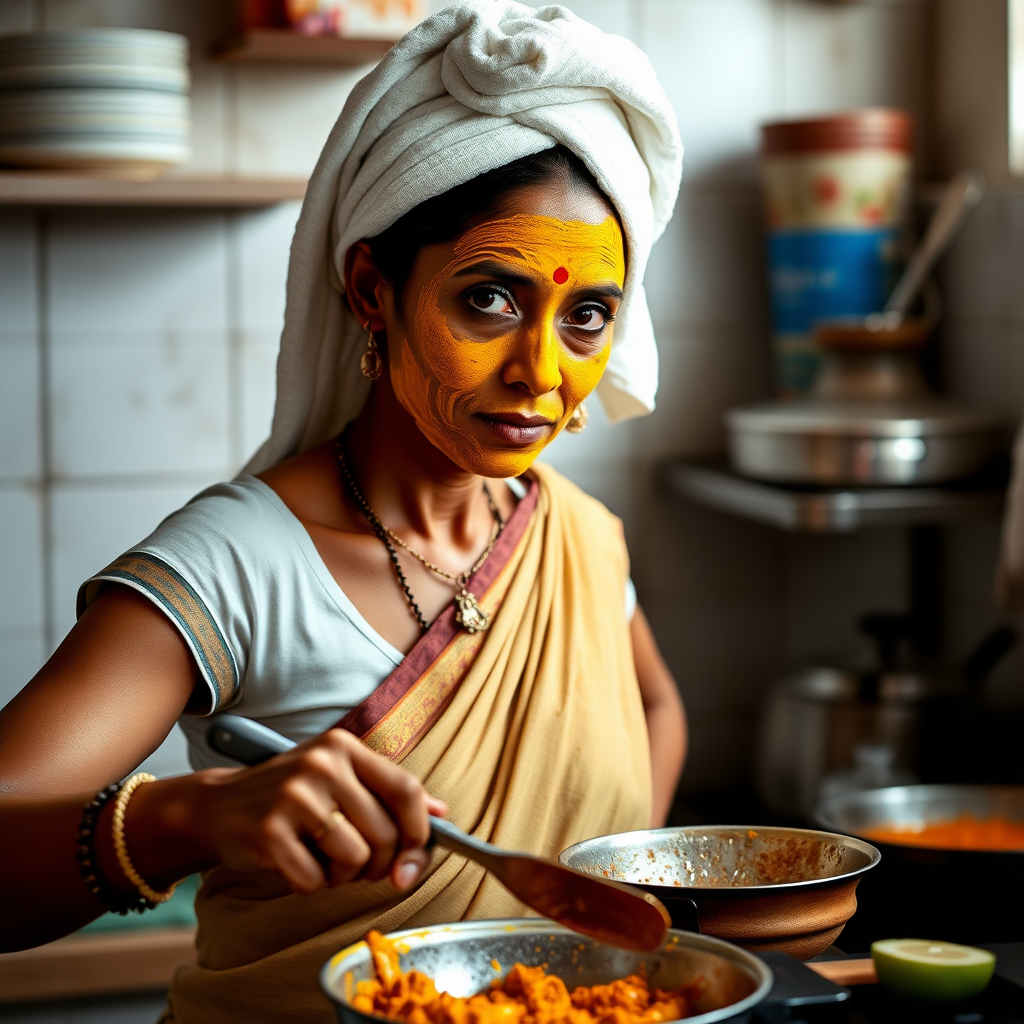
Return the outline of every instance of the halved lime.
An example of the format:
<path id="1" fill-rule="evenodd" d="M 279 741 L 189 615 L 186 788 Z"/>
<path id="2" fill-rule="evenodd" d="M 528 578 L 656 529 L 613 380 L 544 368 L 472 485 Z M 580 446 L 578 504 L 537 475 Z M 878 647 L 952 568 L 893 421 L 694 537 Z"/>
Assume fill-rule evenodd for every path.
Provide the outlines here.
<path id="1" fill-rule="evenodd" d="M 985 950 L 946 942 L 917 939 L 890 939 L 872 942 L 871 951 L 880 983 L 895 993 L 911 998 L 940 1001 L 954 1001 L 968 998 L 983 991 L 993 975 L 996 957 Z"/>

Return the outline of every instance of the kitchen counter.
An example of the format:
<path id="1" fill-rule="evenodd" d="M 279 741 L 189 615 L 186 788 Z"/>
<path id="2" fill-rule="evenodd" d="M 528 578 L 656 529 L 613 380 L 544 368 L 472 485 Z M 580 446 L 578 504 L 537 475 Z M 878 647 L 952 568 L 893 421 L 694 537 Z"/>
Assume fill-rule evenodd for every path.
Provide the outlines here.
<path id="1" fill-rule="evenodd" d="M 177 966 L 195 959 L 195 928 L 179 926 L 73 935 L 33 949 L 0 955 L 0 1004 L 102 993 L 141 991 L 166 988 Z"/>

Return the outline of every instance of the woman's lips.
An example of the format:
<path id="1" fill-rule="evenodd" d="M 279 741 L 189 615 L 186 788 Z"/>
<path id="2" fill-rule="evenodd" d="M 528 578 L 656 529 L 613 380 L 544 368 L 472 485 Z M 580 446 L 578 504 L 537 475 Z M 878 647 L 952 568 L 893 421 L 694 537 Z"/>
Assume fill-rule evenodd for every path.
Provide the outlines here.
<path id="1" fill-rule="evenodd" d="M 496 435 L 508 443 L 524 446 L 534 444 L 548 436 L 555 426 L 554 422 L 541 416 L 527 416 L 519 414 L 479 414 L 481 418 Z"/>

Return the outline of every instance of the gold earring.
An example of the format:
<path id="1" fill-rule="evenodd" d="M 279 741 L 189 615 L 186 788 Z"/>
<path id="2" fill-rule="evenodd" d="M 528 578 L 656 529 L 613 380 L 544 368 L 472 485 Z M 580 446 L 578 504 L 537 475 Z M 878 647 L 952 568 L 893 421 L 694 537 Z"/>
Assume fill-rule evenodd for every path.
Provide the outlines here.
<path id="1" fill-rule="evenodd" d="M 573 434 L 578 434 L 584 431 L 588 422 L 589 414 L 584 404 L 580 403 L 575 409 L 569 419 L 565 427 L 566 431 Z"/>
<path id="2" fill-rule="evenodd" d="M 360 359 L 360 368 L 363 376 L 372 381 L 379 379 L 383 370 L 383 364 L 377 348 L 377 343 L 368 321 L 364 326 L 368 334 L 368 340 L 367 347 Z"/>

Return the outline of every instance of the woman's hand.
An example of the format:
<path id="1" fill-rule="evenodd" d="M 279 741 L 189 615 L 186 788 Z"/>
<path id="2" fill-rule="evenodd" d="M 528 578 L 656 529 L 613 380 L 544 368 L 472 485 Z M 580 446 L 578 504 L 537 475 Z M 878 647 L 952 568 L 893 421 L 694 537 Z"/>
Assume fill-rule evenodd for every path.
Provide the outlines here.
<path id="1" fill-rule="evenodd" d="M 310 893 L 326 885 L 335 886 L 361 877 L 373 881 L 388 877 L 397 889 L 407 889 L 419 878 L 428 865 L 429 814 L 445 815 L 445 803 L 429 795 L 416 777 L 366 747 L 349 732 L 333 729 L 253 768 L 205 771 L 193 776 L 197 785 L 186 827 L 206 853 L 205 859 L 240 871 L 275 870 L 298 892 Z M 125 826 L 129 839 L 147 828 L 150 812 L 157 812 L 157 784 L 141 787 L 133 798 Z M 150 799 L 141 801 L 133 814 L 133 804 L 150 789 Z"/>

